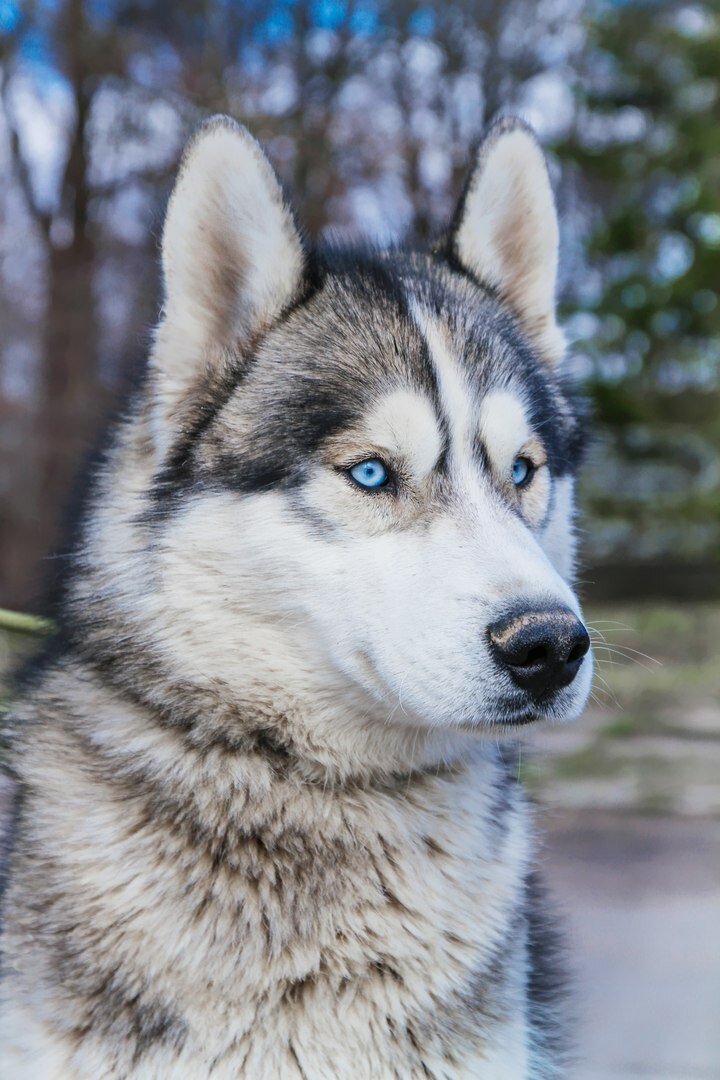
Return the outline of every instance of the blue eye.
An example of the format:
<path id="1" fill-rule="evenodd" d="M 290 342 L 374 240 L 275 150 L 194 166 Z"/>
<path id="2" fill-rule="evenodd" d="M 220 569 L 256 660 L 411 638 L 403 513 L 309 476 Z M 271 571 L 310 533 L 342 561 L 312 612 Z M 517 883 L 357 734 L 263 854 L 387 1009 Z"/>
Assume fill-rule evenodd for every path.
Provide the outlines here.
<path id="1" fill-rule="evenodd" d="M 521 456 L 515 459 L 512 468 L 512 475 L 513 483 L 518 487 L 523 486 L 531 477 L 535 470 L 535 466 L 529 458 Z"/>
<path id="2" fill-rule="evenodd" d="M 383 463 L 378 459 L 368 459 L 357 464 L 350 469 L 350 475 L 355 482 L 363 488 L 372 490 L 381 488 L 387 483 L 389 478 L 387 469 Z"/>

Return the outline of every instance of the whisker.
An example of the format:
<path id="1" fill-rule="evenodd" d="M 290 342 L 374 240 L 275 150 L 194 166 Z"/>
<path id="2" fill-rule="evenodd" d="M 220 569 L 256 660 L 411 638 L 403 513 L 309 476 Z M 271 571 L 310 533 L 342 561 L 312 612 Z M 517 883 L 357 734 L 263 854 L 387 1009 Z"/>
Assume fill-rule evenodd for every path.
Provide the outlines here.
<path id="1" fill-rule="evenodd" d="M 663 667 L 662 662 L 637 650 L 631 650 L 627 651 L 618 645 L 599 644 L 594 646 L 595 651 L 605 652 L 611 655 L 620 657 L 627 662 L 634 663 L 646 670 L 656 670 L 649 664 L 653 664 L 657 667 Z M 637 659 L 638 655 L 650 663 L 643 663 L 643 659 Z"/>
<path id="2" fill-rule="evenodd" d="M 612 704 L 617 708 L 622 708 L 614 692 L 603 676 L 596 672 L 596 678 L 602 685 L 596 688 L 606 695 Z"/>
<path id="3" fill-rule="evenodd" d="M 596 646 L 595 651 L 595 660 L 596 664 L 604 664 L 613 665 L 616 667 L 621 667 L 620 663 L 616 660 L 612 660 L 608 657 L 598 657 L 598 650 L 605 652 L 610 652 L 612 657 L 612 650 L 604 648 L 604 646 Z"/>
<path id="4" fill-rule="evenodd" d="M 663 666 L 663 662 L 637 649 L 614 642 L 612 644 L 614 648 L 620 651 L 637 655 L 659 666 Z"/>
<path id="5" fill-rule="evenodd" d="M 618 630 L 625 630 L 637 633 L 637 629 L 627 624 L 621 623 L 615 620 L 600 620 L 594 619 L 593 623 L 598 626 L 603 625 L 614 628 Z"/>

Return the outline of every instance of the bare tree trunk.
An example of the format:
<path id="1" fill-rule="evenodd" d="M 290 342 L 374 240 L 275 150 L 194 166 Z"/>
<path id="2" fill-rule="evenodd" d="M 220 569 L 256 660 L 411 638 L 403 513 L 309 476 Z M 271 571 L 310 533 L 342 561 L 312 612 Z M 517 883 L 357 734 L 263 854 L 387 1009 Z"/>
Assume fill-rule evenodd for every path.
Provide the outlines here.
<path id="1" fill-rule="evenodd" d="M 97 362 L 97 333 L 92 282 L 93 268 L 92 244 L 85 240 L 66 249 L 51 248 L 49 255 L 49 292 L 45 328 L 43 397 L 38 417 L 39 432 L 45 445 L 45 466 L 43 470 L 43 496 L 55 500 L 68 479 L 68 470 L 75 468 L 83 448 L 95 430 L 98 409 Z"/>
<path id="2" fill-rule="evenodd" d="M 29 564 L 57 546 L 60 536 L 60 510 L 66 502 L 73 478 L 93 442 L 106 405 L 98 382 L 98 333 L 93 286 L 95 248 L 89 216 L 87 129 L 91 100 L 88 76 L 81 61 L 70 69 L 76 104 L 76 123 L 63 181 L 60 217 L 69 228 L 71 243 L 65 246 L 48 243 L 48 297 L 45 317 L 42 384 L 36 419 L 36 437 L 39 448 L 39 503 L 37 510 L 36 551 L 26 553 Z M 77 19 L 83 18 L 82 5 L 78 5 Z"/>

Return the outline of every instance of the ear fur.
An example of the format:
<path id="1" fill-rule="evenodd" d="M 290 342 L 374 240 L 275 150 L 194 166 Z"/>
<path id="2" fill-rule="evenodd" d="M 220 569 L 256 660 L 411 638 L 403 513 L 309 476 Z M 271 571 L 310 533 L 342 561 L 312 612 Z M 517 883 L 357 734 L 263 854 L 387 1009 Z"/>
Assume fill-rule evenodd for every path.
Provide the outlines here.
<path id="1" fill-rule="evenodd" d="M 518 118 L 504 118 L 492 126 L 479 148 L 474 167 L 451 229 L 450 252 L 457 262 L 479 280 L 497 291 L 513 309 L 526 333 L 548 363 L 555 364 L 562 359 L 565 340 L 556 322 L 555 309 L 559 233 L 556 209 L 544 154 L 532 129 Z"/>
<path id="2" fill-rule="evenodd" d="M 165 289 L 163 315 L 152 360 L 158 376 L 161 414 L 166 414 L 197 382 L 199 375 L 218 365 L 229 348 L 241 352 L 291 304 L 302 287 L 304 256 L 301 238 L 274 172 L 259 145 L 242 126 L 225 116 L 216 116 L 200 126 L 186 148 L 168 207 L 162 238 L 162 265 Z"/>

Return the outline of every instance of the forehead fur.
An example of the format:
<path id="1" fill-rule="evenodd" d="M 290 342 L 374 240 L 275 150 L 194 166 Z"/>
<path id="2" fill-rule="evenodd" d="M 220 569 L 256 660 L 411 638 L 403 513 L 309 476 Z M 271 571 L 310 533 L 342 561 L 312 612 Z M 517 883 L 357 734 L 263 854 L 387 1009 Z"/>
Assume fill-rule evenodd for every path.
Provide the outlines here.
<path id="1" fill-rule="evenodd" d="M 438 415 L 426 395 L 414 390 L 398 388 L 387 394 L 381 395 L 375 407 L 364 419 L 359 436 L 369 441 L 368 446 L 373 450 L 386 451 L 395 456 L 402 456 L 406 463 L 419 480 L 437 464 L 443 450 L 444 439 Z"/>
<path id="2" fill-rule="evenodd" d="M 479 423 L 480 435 L 490 454 L 501 460 L 510 461 L 516 452 L 525 445 L 533 433 L 521 397 L 515 392 L 503 387 L 487 391 L 480 404 Z"/>
<path id="3" fill-rule="evenodd" d="M 571 461 L 572 412 L 556 378 L 535 355 L 520 333 L 512 314 L 496 297 L 437 257 L 396 253 L 331 252 L 316 257 L 313 289 L 260 342 L 249 364 L 238 365 L 236 375 L 231 362 L 227 381 L 205 407 L 201 424 L 185 438 L 175 457 L 203 473 L 204 483 L 214 482 L 245 492 L 304 480 L 310 458 L 325 440 L 377 413 L 383 398 L 392 395 L 397 403 L 407 393 L 418 395 L 427 403 L 417 414 L 427 416 L 428 406 L 435 410 L 437 438 L 447 437 L 447 387 L 442 387 L 432 344 L 438 336 L 460 370 L 462 385 L 479 420 L 482 399 L 492 391 L 519 394 L 528 426 L 546 428 L 553 417 L 547 453 L 555 474 L 565 473 Z M 432 323 L 434 338 L 422 329 Z"/>

